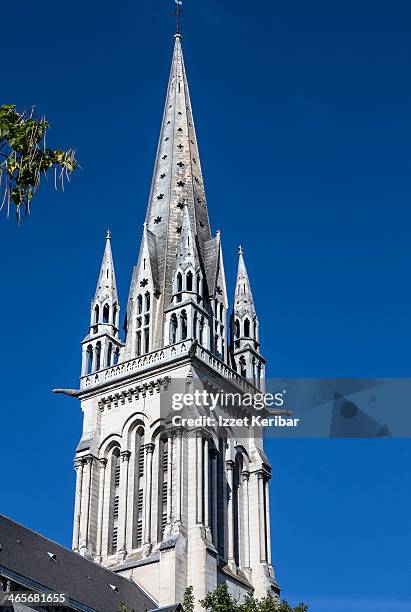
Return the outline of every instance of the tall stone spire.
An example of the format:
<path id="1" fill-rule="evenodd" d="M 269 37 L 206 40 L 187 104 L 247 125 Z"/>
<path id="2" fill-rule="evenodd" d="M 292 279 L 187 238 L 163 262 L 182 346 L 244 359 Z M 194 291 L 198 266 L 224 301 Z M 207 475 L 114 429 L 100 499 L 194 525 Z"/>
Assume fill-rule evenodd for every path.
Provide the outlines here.
<path id="1" fill-rule="evenodd" d="M 198 246 L 199 256 L 207 281 L 210 277 L 209 268 L 217 257 L 215 241 L 211 236 L 201 165 L 181 44 L 181 36 L 178 32 L 174 37 L 174 50 L 166 98 L 145 223 L 146 231 L 152 238 L 155 245 L 155 266 L 158 279 L 156 302 L 152 310 L 152 328 L 150 334 L 150 350 L 159 348 L 164 345 L 164 324 L 165 312 L 172 300 L 173 292 L 173 280 L 180 243 L 183 220 L 183 209 L 187 211 L 194 240 Z M 134 307 L 140 287 L 133 281 L 129 299 L 127 317 L 127 337 L 126 356 L 132 356 L 134 351 L 129 335 L 133 333 Z M 134 279 L 141 274 L 141 269 L 135 269 Z M 207 288 L 205 283 L 203 289 L 212 295 L 212 287 Z"/>

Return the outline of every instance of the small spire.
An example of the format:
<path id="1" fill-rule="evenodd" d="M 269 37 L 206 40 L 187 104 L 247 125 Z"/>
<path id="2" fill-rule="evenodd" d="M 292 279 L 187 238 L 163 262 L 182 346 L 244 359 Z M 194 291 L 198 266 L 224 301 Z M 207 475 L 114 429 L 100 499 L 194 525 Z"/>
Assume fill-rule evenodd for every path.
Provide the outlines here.
<path id="1" fill-rule="evenodd" d="M 111 240 L 111 236 L 112 236 L 111 232 L 109 228 L 107 228 L 106 235 L 106 240 Z"/>
<path id="2" fill-rule="evenodd" d="M 239 245 L 238 250 L 238 255 L 242 255 L 244 254 L 243 249 L 241 245 Z"/>

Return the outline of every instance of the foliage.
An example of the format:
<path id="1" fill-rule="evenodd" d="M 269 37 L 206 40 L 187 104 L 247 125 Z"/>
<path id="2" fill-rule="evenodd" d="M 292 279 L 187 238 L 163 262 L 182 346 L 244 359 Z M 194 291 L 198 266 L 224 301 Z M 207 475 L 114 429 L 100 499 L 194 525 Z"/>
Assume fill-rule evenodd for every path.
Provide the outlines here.
<path id="1" fill-rule="evenodd" d="M 204 610 L 208 612 L 308 612 L 308 606 L 302 603 L 293 609 L 284 599 L 280 603 L 270 594 L 259 600 L 249 594 L 241 604 L 237 603 L 231 596 L 226 585 L 221 585 L 214 591 L 209 593 L 200 603 Z M 193 587 L 189 587 L 184 593 L 183 608 L 183 612 L 193 612 L 194 606 Z"/>
<path id="2" fill-rule="evenodd" d="M 194 603 L 193 588 L 194 587 L 190 586 L 185 589 L 182 605 L 183 607 L 183 612 L 194 612 Z"/>
<path id="3" fill-rule="evenodd" d="M 215 591 L 208 593 L 204 599 L 200 603 L 205 610 L 209 612 L 238 612 L 238 607 L 237 605 L 229 594 L 227 585 L 219 585 Z"/>
<path id="4" fill-rule="evenodd" d="M 117 612 L 133 612 L 124 602 L 120 602 Z"/>
<path id="5" fill-rule="evenodd" d="M 2 105 L 0 109 L 0 197 L 0 211 L 7 203 L 7 210 L 9 214 L 11 204 L 15 204 L 18 221 L 23 206 L 26 214 L 30 212 L 30 203 L 33 196 L 39 187 L 41 176 L 47 176 L 47 172 L 54 170 L 54 183 L 56 190 L 59 184 L 64 191 L 64 182 L 78 166 L 74 150 L 53 150 L 46 147 L 46 134 L 49 124 L 44 115 L 40 119 L 34 118 L 34 107 L 29 111 L 18 112 L 15 105 Z"/>

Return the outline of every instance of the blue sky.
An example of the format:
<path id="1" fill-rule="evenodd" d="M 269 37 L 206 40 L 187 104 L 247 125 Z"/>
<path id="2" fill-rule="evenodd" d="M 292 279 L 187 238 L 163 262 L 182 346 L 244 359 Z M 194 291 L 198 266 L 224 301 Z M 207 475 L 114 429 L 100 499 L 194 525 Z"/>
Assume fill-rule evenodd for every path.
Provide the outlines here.
<path id="1" fill-rule="evenodd" d="M 183 43 L 213 229 L 221 229 L 230 296 L 234 287 L 237 244 L 243 244 L 261 324 L 263 346 L 271 376 L 410 376 L 411 345 L 410 80 L 410 6 L 408 2 L 271 2 L 219 1 L 185 2 Z M 123 312 L 133 263 L 137 257 L 172 50 L 174 3 L 164 0 L 147 3 L 72 0 L 69 6 L 25 1 L 2 6 L 2 103 L 35 104 L 51 121 L 50 146 L 75 147 L 82 167 L 62 195 L 45 184 L 33 203 L 31 217 L 18 229 L 14 221 L 0 217 L 2 350 L 0 354 L 3 464 L 1 512 L 62 543 L 70 546 L 74 484 L 71 461 L 81 430 L 81 412 L 74 400 L 49 394 L 53 386 L 76 387 L 80 366 L 80 342 L 87 330 L 89 302 L 93 295 L 108 225 L 110 229 Z M 315 612 L 402 612 L 411 610 L 410 561 L 410 440 L 269 440 L 267 447 L 274 473 L 271 493 L 273 556 L 284 595 L 294 603 L 304 598 Z"/>

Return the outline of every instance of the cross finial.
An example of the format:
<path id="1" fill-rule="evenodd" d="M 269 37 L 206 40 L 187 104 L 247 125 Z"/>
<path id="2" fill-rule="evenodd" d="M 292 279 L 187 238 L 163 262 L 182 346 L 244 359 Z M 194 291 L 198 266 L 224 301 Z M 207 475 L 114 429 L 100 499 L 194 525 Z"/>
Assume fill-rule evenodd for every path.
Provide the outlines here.
<path id="1" fill-rule="evenodd" d="M 176 8 L 175 12 L 176 18 L 176 36 L 180 36 L 180 18 L 182 11 L 182 0 L 175 0 Z"/>

